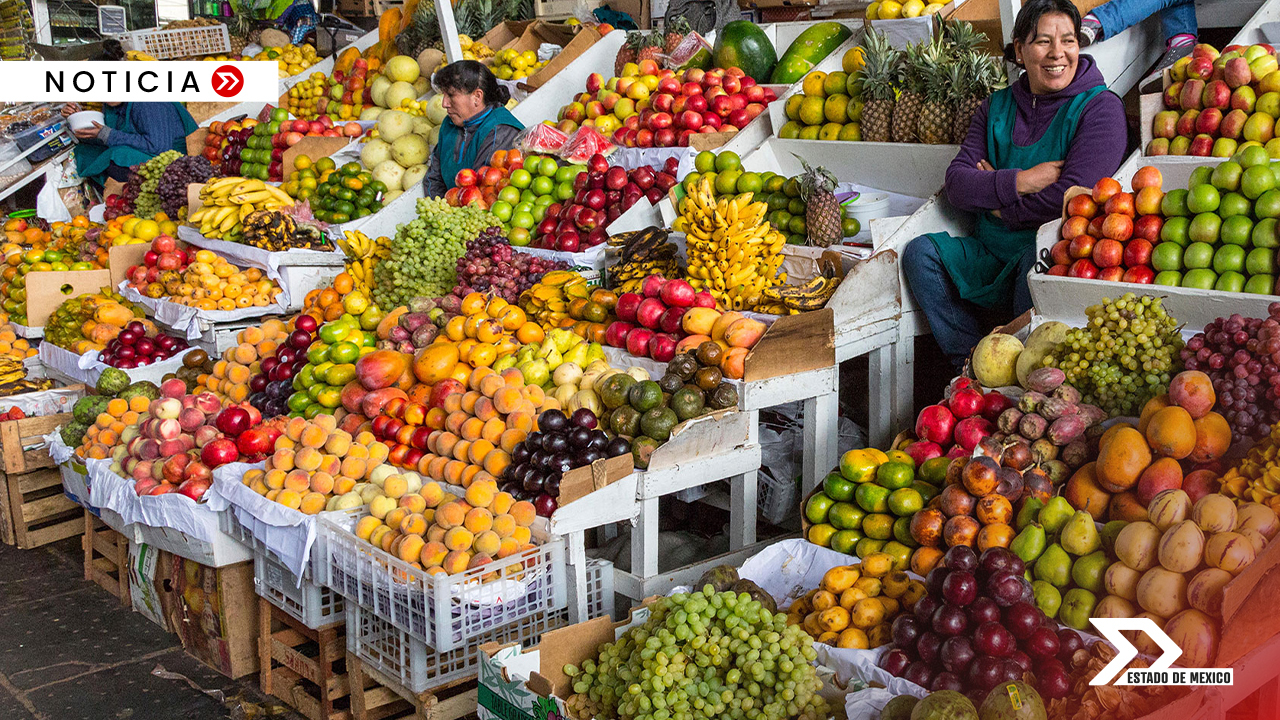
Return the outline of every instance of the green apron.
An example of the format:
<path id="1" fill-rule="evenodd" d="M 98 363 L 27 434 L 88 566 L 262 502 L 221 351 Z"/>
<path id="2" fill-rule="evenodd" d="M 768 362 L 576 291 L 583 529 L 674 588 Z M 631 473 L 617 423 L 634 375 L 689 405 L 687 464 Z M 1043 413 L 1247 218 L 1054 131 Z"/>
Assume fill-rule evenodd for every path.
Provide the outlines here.
<path id="1" fill-rule="evenodd" d="M 504 106 L 493 106 L 480 115 L 472 118 L 463 124 L 472 132 L 464 147 L 458 149 L 458 144 L 462 137 L 461 130 L 449 118 L 441 125 L 436 150 L 436 156 L 440 163 L 442 177 L 447 188 L 454 188 L 458 170 L 477 168 L 477 154 L 484 141 L 498 126 L 504 125 L 520 128 L 524 126 Z"/>
<path id="2" fill-rule="evenodd" d="M 122 145 L 110 146 L 99 143 L 82 143 L 77 146 L 75 153 L 76 167 L 80 177 L 89 179 L 101 186 L 105 184 L 107 170 L 111 164 L 127 167 L 144 163 L 154 157 L 138 149 Z M 113 130 L 117 129 L 131 133 L 138 133 L 131 120 L 132 103 L 126 103 L 123 115 L 113 112 L 104 112 L 104 125 Z M 184 133 L 189 134 L 199 127 L 180 103 L 172 103 L 177 106 L 184 126 Z M 176 139 L 171 149 L 186 154 L 185 136 Z"/>
<path id="3" fill-rule="evenodd" d="M 991 212 L 981 212 L 972 237 L 954 237 L 948 233 L 928 233 L 944 265 L 963 299 L 988 308 L 1008 303 L 1011 297 L 1019 260 L 1027 248 L 1034 245 L 1037 229 L 1010 230 Z M 1098 94 L 1106 91 L 1105 86 L 1096 86 L 1061 107 L 1040 139 L 1030 146 L 1020 146 L 1011 141 L 1018 108 L 1011 89 L 1002 89 L 991 96 L 987 126 L 988 160 L 997 169 L 1028 169 L 1040 163 L 1065 160 L 1075 134 L 1078 121 L 1088 103 Z"/>

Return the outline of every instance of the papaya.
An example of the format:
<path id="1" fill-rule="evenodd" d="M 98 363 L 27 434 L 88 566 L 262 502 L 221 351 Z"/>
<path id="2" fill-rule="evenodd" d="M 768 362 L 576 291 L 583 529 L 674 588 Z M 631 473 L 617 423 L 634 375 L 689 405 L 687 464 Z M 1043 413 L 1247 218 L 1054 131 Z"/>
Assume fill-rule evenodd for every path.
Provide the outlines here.
<path id="1" fill-rule="evenodd" d="M 401 13 L 399 25 L 397 29 L 397 34 L 404 31 L 412 21 L 413 16 L 416 12 L 420 0 L 406 0 Z"/>
<path id="2" fill-rule="evenodd" d="M 792 84 L 798 81 L 817 64 L 851 36 L 852 32 L 849 28 L 838 22 L 820 22 L 806 29 L 791 43 L 778 60 L 771 74 L 769 82 L 775 84 Z"/>
<path id="3" fill-rule="evenodd" d="M 401 20 L 401 9 L 398 7 L 391 7 L 383 12 L 379 19 L 378 30 L 378 35 L 379 41 L 385 44 L 393 41 L 399 29 Z"/>
<path id="4" fill-rule="evenodd" d="M 713 51 L 714 66 L 722 68 L 738 67 L 759 83 L 767 82 L 777 61 L 776 49 L 760 27 L 743 19 L 727 23 L 717 36 Z"/>
<path id="5" fill-rule="evenodd" d="M 343 51 L 335 62 L 334 69 L 335 72 L 342 72 L 344 75 L 350 72 L 356 60 L 360 58 L 360 51 L 353 46 Z"/>

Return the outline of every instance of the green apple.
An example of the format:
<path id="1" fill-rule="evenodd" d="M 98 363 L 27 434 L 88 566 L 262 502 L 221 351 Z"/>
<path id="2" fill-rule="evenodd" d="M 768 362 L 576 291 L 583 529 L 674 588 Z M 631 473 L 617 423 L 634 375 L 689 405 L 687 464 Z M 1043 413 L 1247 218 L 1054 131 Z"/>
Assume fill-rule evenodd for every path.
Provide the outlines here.
<path id="1" fill-rule="evenodd" d="M 1195 241 L 1184 250 L 1183 261 L 1184 266 L 1189 269 L 1199 269 L 1211 267 L 1214 255 L 1213 247 L 1209 243 L 1202 241 Z"/>
<path id="2" fill-rule="evenodd" d="M 1166 286 L 1177 287 L 1181 285 L 1182 274 L 1177 271 L 1162 271 L 1157 274 L 1153 280 L 1153 284 Z"/>
<path id="3" fill-rule="evenodd" d="M 1190 269 L 1182 278 L 1181 287 L 1201 289 L 1212 289 L 1217 279 L 1216 275 L 1213 271 L 1206 268 Z"/>
<path id="4" fill-rule="evenodd" d="M 1243 274 L 1235 271 L 1227 271 L 1220 275 L 1214 286 L 1215 290 L 1227 292 L 1243 292 L 1245 285 L 1245 278 Z"/>
<path id="5" fill-rule="evenodd" d="M 1244 288 L 1244 292 L 1252 294 L 1259 294 L 1266 295 L 1273 294 L 1274 284 L 1274 276 L 1269 274 L 1252 275 L 1246 283 Z"/>

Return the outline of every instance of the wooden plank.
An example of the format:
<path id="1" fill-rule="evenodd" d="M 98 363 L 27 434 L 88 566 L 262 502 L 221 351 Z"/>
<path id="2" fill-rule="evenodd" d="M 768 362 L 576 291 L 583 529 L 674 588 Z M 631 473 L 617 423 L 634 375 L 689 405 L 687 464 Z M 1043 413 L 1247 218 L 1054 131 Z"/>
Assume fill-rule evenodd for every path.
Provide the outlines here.
<path id="1" fill-rule="evenodd" d="M 271 654 L 273 659 L 314 684 L 320 685 L 319 674 L 319 669 L 315 660 L 304 655 L 293 648 L 286 645 L 277 640 L 273 639 L 271 645 Z"/>
<path id="2" fill-rule="evenodd" d="M 12 511 L 15 506 L 11 504 L 10 495 L 7 481 L 0 475 L 0 482 L 4 482 L 5 487 L 0 489 L 0 540 L 7 544 L 12 545 L 16 543 Z M 21 496 L 15 487 L 14 494 L 19 498 L 16 507 L 21 507 Z"/>
<path id="3" fill-rule="evenodd" d="M 456 720 L 472 713 L 477 706 L 478 688 L 471 688 L 459 694 L 444 700 L 438 700 L 426 713 L 427 720 Z"/>
<path id="4" fill-rule="evenodd" d="M 20 476 L 16 476 L 19 481 L 20 492 L 25 495 L 32 492 L 61 484 L 61 474 L 57 469 L 52 468 L 24 474 Z"/>
<path id="5" fill-rule="evenodd" d="M 10 483 L 6 477 L 5 482 L 5 493 L 8 497 L 8 510 L 4 517 L 4 523 L 11 527 L 13 541 L 15 545 L 24 546 L 26 542 L 26 531 L 25 522 L 20 519 L 22 508 L 23 500 L 17 483 Z"/>
<path id="6" fill-rule="evenodd" d="M 35 501 L 26 503 L 22 507 L 22 515 L 25 523 L 30 524 L 42 520 L 49 519 L 68 510 L 81 508 L 78 504 L 62 493 Z"/>
<path id="7" fill-rule="evenodd" d="M 22 474 L 36 469 L 54 466 L 52 459 L 44 449 L 25 452 L 24 445 L 38 443 L 40 438 L 72 419 L 70 412 L 55 415 L 25 419 L 0 423 L 0 442 L 3 448 L 0 458 L 3 462 L 3 470 L 12 475 Z"/>
<path id="8" fill-rule="evenodd" d="M 77 535 L 83 531 L 78 517 L 74 517 L 60 523 L 43 528 L 33 532 L 26 533 L 25 544 L 20 543 L 16 546 L 20 549 L 31 549 Z"/>

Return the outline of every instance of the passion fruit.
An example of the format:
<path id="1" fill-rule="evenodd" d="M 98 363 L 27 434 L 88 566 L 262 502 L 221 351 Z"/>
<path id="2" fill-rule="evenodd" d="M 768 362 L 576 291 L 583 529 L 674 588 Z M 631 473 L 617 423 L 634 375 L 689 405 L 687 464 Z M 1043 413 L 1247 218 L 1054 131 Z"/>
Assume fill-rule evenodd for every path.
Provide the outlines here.
<path id="1" fill-rule="evenodd" d="M 202 367 L 209 359 L 207 353 L 202 349 L 197 348 L 183 356 L 183 364 L 185 367 L 198 368 Z"/>
<path id="2" fill-rule="evenodd" d="M 716 367 L 705 367 L 697 371 L 694 377 L 694 383 L 701 389 L 708 392 L 713 391 L 719 386 L 723 379 L 721 371 Z"/>
<path id="3" fill-rule="evenodd" d="M 685 384 L 683 378 L 669 372 L 660 379 L 659 384 L 664 393 L 675 393 L 681 389 Z"/>
<path id="4" fill-rule="evenodd" d="M 697 348 L 696 355 L 697 361 L 702 365 L 708 367 L 718 367 L 723 357 L 724 351 L 722 347 L 713 341 L 708 341 L 703 343 Z"/>

